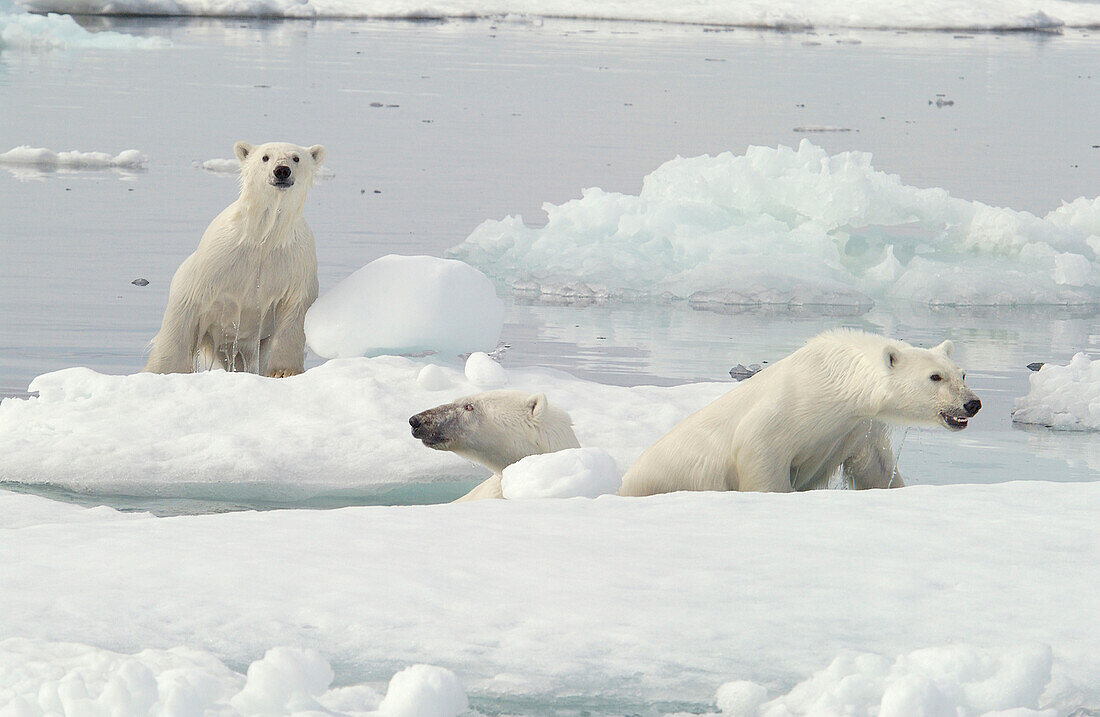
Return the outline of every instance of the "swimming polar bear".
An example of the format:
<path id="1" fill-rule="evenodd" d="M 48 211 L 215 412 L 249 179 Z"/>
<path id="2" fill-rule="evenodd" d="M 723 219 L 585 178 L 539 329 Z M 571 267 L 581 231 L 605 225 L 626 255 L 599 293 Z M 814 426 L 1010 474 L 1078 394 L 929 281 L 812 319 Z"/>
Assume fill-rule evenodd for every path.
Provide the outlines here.
<path id="1" fill-rule="evenodd" d="M 306 193 L 326 151 L 320 144 L 308 148 L 286 143 L 271 143 L 255 146 L 238 141 L 233 149 L 240 164 L 240 196 L 210 223 L 197 248 L 179 267 L 172 280 L 162 326 L 151 342 L 151 352 L 143 371 L 158 373 L 187 373 L 196 370 L 196 358 L 205 369 L 213 366 L 277 377 L 302 373 L 305 343 L 304 315 L 318 294 L 317 262 L 313 235 L 302 216 Z"/>
<path id="2" fill-rule="evenodd" d="M 965 385 L 963 373 L 950 357 L 954 348 L 949 340 L 932 349 L 915 348 L 903 342 L 855 330 L 833 330 L 814 337 L 794 353 L 740 383 L 724 395 L 679 423 L 641 455 L 624 476 L 620 495 L 639 496 L 685 490 L 791 491 L 824 487 L 839 467 L 854 488 L 883 488 L 904 486 L 889 439 L 890 425 L 942 425 L 951 430 L 962 430 L 981 407 L 980 399 Z"/>
<path id="3" fill-rule="evenodd" d="M 491 476 L 457 501 L 463 501 L 487 498 L 503 498 L 501 475 L 504 468 L 527 456 L 580 447 L 572 428 L 572 420 L 565 411 L 549 405 L 544 394 L 530 394 L 515 390 L 492 390 L 464 397 L 414 415 L 409 420 L 413 436 L 430 448 L 454 452 L 493 471 Z"/>

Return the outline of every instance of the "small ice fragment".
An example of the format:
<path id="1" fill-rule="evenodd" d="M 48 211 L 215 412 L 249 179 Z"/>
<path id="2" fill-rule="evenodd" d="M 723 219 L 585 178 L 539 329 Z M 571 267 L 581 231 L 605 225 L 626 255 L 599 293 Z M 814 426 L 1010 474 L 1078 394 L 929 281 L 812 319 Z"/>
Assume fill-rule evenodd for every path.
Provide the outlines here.
<path id="1" fill-rule="evenodd" d="M 136 278 L 130 283 L 136 286 L 142 287 L 146 286 L 150 283 L 147 279 L 143 278 Z"/>
<path id="2" fill-rule="evenodd" d="M 507 374 L 502 366 L 483 352 L 474 352 L 468 358 L 465 365 L 465 375 L 468 381 L 481 388 L 491 388 L 503 386 L 508 382 Z"/>

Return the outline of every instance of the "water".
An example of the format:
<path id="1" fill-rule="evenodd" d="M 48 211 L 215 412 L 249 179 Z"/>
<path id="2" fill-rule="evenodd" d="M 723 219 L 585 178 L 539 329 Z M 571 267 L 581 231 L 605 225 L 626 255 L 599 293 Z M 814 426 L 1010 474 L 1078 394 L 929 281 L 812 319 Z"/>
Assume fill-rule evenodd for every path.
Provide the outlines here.
<path id="1" fill-rule="evenodd" d="M 335 179 L 314 186 L 306 213 L 317 237 L 322 292 L 373 258 L 390 252 L 440 254 L 486 219 L 517 213 L 538 224 L 541 202 L 561 203 L 589 185 L 636 194 L 646 173 L 673 156 L 744 150 L 748 144 L 795 144 L 803 135 L 832 152 L 854 149 L 874 152 L 876 167 L 900 174 L 909 185 L 945 187 L 956 196 L 1043 213 L 1076 196 L 1095 196 L 1100 164 L 1095 118 L 1100 112 L 1100 45 L 1088 32 L 956 35 L 939 33 L 852 32 L 782 33 L 637 23 L 452 21 L 421 22 L 120 19 L 93 22 L 115 30 L 170 39 L 173 47 L 159 51 L 0 52 L 0 152 L 18 144 L 114 153 L 133 146 L 151 156 L 144 172 L 0 172 L 0 395 L 21 396 L 34 375 L 77 364 L 116 374 L 140 370 L 144 345 L 157 330 L 171 276 L 211 218 L 235 196 L 234 179 L 201 171 L 192 163 L 231 155 L 234 140 L 325 143 Z M 1095 479 L 1100 463 L 1100 436 L 1014 430 L 1008 417 L 1013 398 L 1027 392 L 1027 362 L 1065 362 L 1077 351 L 1100 351 L 1100 322 L 1094 310 L 931 310 L 881 305 L 866 314 L 697 311 L 683 303 L 555 306 L 508 300 L 506 366 L 547 365 L 597 380 L 628 385 L 723 379 L 732 365 L 777 360 L 816 332 L 840 325 L 880 331 L 926 346 L 950 337 L 985 408 L 966 432 L 912 431 L 901 448 L 900 469 L 914 483 Z M 58 495 L 63 499 L 168 513 L 279 506 L 273 504 Z M 453 486 L 327 497 L 312 507 L 379 502 L 431 502 L 450 499 Z M 852 131 L 801 133 L 793 128 L 822 126 Z"/>

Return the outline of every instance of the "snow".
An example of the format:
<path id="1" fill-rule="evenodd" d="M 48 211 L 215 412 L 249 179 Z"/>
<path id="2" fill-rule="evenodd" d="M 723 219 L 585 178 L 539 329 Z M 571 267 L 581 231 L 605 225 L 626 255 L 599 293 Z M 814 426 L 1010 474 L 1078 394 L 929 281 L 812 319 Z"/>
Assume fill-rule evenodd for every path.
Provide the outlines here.
<path id="1" fill-rule="evenodd" d="M 382 683 L 408 665 L 431 664 L 454 672 L 474 707 L 487 713 L 654 713 L 654 702 L 696 712 L 747 705 L 760 697 L 746 682 L 768 689 L 761 714 L 901 714 L 979 714 L 993 710 L 1053 709 L 1062 714 L 1100 701 L 1100 623 L 1091 586 L 1100 585 L 1100 483 L 1011 482 L 993 485 L 917 486 L 891 491 L 819 491 L 799 494 L 683 493 L 636 499 L 482 501 L 444 505 L 246 512 L 180 517 L 68 519 L 0 530 L 0 635 L 0 709 L 86 698 L 106 704 L 148 704 L 151 698 L 218 707 L 211 714 L 233 714 L 229 707 L 298 709 L 312 701 L 341 712 L 378 710 Z M 457 682 L 442 672 L 416 668 L 388 688 L 395 696 L 416 693 L 430 703 L 462 708 Z"/>
<path id="2" fill-rule="evenodd" d="M 483 352 L 474 352 L 467 359 L 465 363 L 464 372 L 467 381 L 483 390 L 502 387 L 508 383 L 507 373 L 499 363 Z"/>
<path id="3" fill-rule="evenodd" d="M 1092 27 L 1100 24 L 1100 8 L 1093 3 L 1064 0 L 930 0 L 920 3 L 897 3 L 886 0 L 864 0 L 817 2 L 806 0 L 772 0 L 756 3 L 708 0 L 670 5 L 660 0 L 639 0 L 627 3 L 610 0 L 408 0 L 114 0 L 108 4 L 92 0 L 23 0 L 23 5 L 32 10 L 90 14 L 249 16 L 312 18 L 323 17 L 439 18 L 498 17 L 557 17 L 655 21 L 790 29 L 812 27 L 887 28 L 972 30 L 1055 29 L 1063 26 Z"/>
<path id="4" fill-rule="evenodd" d="M 52 170 L 61 169 L 99 170 L 108 169 L 145 169 L 148 163 L 147 156 L 135 149 L 125 150 L 116 155 L 103 152 L 93 152 L 71 151 L 55 152 L 46 148 L 36 148 L 24 145 L 0 154 L 0 165 L 15 166 L 30 166 L 35 168 Z"/>
<path id="5" fill-rule="evenodd" d="M 576 497 L 595 498 L 601 495 L 616 494 L 621 485 L 621 476 L 612 457 L 600 447 L 567 449 L 552 453 L 531 455 L 503 469 L 501 487 L 505 499 L 571 498 Z"/>
<path id="6" fill-rule="evenodd" d="M 434 352 L 451 356 L 477 351 L 490 351 L 496 348 L 503 324 L 504 306 L 485 274 L 462 262 L 426 256 L 401 256 L 390 254 L 375 260 L 355 272 L 317 299 L 306 314 L 305 330 L 309 347 L 325 358 Z"/>
<path id="7" fill-rule="evenodd" d="M 829 153 L 804 139 L 797 148 L 749 147 L 745 153 L 672 159 L 644 178 L 639 196 L 590 189 L 562 205 L 544 204 L 547 224 L 534 229 L 517 216 L 483 222 L 465 241 L 447 253 L 509 281 L 516 292 L 547 295 L 560 299 L 675 297 L 700 305 L 793 305 L 816 304 L 867 308 L 874 300 L 904 300 L 933 306 L 1022 305 L 1080 305 L 1100 302 L 1100 199 L 1080 199 L 1041 216 L 954 198 L 942 189 L 922 189 L 905 185 L 899 177 L 875 169 L 868 152 Z"/>
<path id="8" fill-rule="evenodd" d="M 466 695 L 460 682 L 448 669 L 416 664 L 395 674 L 383 699 L 369 684 L 331 688 L 334 670 L 316 649 L 280 646 L 267 650 L 263 657 L 249 664 L 246 676 L 236 673 L 211 653 L 195 648 L 145 649 L 133 654 L 123 654 L 82 644 L 19 638 L 0 640 L 0 714 L 9 715 L 53 713 L 91 717 L 153 715 L 223 715 L 246 716 L 285 715 L 305 712 L 392 717 L 452 717 L 467 708 Z"/>
<path id="9" fill-rule="evenodd" d="M 486 389 L 468 378 L 461 366 L 429 365 L 399 356 L 332 360 L 286 380 L 218 371 L 181 375 L 103 375 L 85 368 L 71 368 L 37 377 L 29 387 L 38 397 L 4 399 L 0 404 L 0 480 L 89 493 L 224 500 L 250 499 L 276 503 L 335 494 L 367 496 L 393 484 L 486 478 L 485 469 L 447 452 L 429 450 L 411 436 L 407 420 L 413 413 Z M 677 421 L 731 388 L 731 382 L 699 383 L 676 387 L 617 387 L 581 380 L 563 373 L 536 369 L 509 370 L 481 355 L 513 388 L 545 393 L 552 404 L 570 412 L 580 444 L 609 450 L 622 470 Z M 485 366 L 467 373 L 482 382 Z"/>
<path id="10" fill-rule="evenodd" d="M 1012 414 L 1013 423 L 1032 424 L 1063 430 L 1100 430 L 1100 360 L 1091 360 L 1083 353 L 1077 353 L 1066 367 L 1047 363 L 1037 372 L 1029 376 L 1030 387 L 1027 395 L 1016 400 Z"/>
<path id="11" fill-rule="evenodd" d="M 25 11 L 10 0 L 0 0 L 0 49 L 18 49 L 99 48 L 107 49 L 154 48 L 169 46 L 168 41 L 158 38 L 142 38 L 114 32 L 90 32 L 79 25 L 71 16 L 53 13 L 36 15 Z"/>
<path id="12" fill-rule="evenodd" d="M 468 700 L 460 681 L 453 672 L 444 668 L 420 664 L 411 666 L 394 675 L 390 682 L 385 698 L 379 707 L 379 712 L 387 717 L 454 717 L 468 709 Z"/>

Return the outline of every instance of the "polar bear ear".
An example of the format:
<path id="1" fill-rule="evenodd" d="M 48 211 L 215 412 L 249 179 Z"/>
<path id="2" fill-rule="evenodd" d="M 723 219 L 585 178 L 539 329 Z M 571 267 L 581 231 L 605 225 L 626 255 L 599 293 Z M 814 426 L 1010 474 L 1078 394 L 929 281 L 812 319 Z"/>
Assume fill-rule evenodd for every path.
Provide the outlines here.
<path id="1" fill-rule="evenodd" d="M 234 146 L 234 153 L 239 162 L 244 162 L 253 150 L 253 145 L 243 141 L 237 141 Z"/>
<path id="2" fill-rule="evenodd" d="M 889 345 L 883 350 L 883 359 L 884 363 L 888 369 L 892 369 L 896 366 L 900 359 L 900 351 L 897 346 Z"/>
<path id="3" fill-rule="evenodd" d="M 314 145 L 309 148 L 309 152 L 313 159 L 316 165 L 320 165 L 323 161 L 325 154 L 325 148 L 321 145 Z"/>
<path id="4" fill-rule="evenodd" d="M 939 353 L 946 357 L 951 357 L 953 352 L 953 344 L 950 340 L 946 340 L 939 345 L 933 348 L 932 351 Z"/>
<path id="5" fill-rule="evenodd" d="M 541 416 L 547 405 L 547 400 L 544 394 L 540 393 L 538 394 L 532 394 L 527 400 L 526 406 L 530 411 L 533 417 L 537 419 Z"/>

